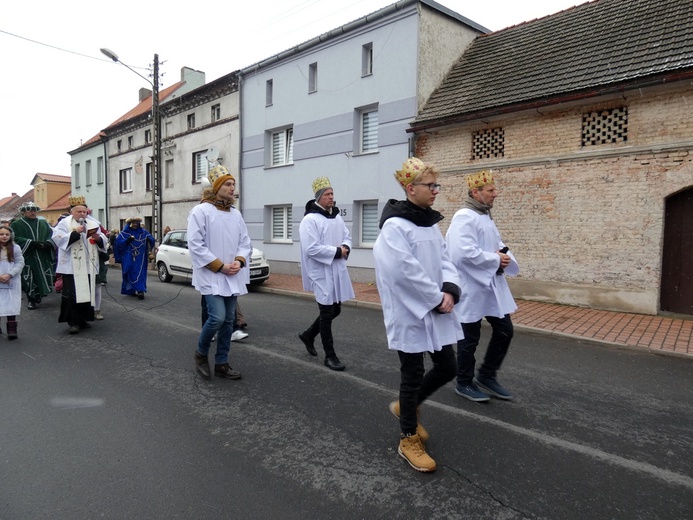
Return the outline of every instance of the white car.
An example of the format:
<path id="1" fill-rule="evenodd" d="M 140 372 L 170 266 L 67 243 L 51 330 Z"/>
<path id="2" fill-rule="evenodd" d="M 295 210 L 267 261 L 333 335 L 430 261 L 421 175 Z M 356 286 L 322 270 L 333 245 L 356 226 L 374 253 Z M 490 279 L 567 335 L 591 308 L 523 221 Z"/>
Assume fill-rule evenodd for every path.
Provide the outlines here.
<path id="1" fill-rule="evenodd" d="M 156 263 L 159 281 L 170 282 L 175 275 L 190 280 L 192 276 L 192 266 L 187 243 L 187 230 L 171 230 L 164 238 L 156 253 Z M 269 278 L 270 270 L 264 254 L 261 250 L 253 248 L 250 264 L 250 285 L 259 285 Z"/>

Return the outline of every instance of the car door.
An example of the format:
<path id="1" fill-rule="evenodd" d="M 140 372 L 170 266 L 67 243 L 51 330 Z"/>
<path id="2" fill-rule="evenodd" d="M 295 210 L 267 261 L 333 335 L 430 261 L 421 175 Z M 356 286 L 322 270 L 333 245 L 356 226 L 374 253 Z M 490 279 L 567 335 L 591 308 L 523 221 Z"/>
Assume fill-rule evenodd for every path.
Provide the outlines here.
<path id="1" fill-rule="evenodd" d="M 180 276 L 191 277 L 192 273 L 192 266 L 188 249 L 187 240 L 187 235 L 186 231 L 174 231 L 169 238 L 167 245 L 170 250 L 167 251 L 168 255 L 171 274 Z"/>

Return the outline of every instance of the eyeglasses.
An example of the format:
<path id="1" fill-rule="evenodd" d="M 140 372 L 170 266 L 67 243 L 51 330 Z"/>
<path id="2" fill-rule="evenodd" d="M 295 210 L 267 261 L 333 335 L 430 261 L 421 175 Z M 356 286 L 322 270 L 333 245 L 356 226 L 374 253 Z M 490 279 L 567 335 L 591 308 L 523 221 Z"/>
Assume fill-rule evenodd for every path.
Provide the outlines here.
<path id="1" fill-rule="evenodd" d="M 437 191 L 441 191 L 442 187 L 441 184 L 433 183 L 425 183 L 415 182 L 410 184 L 414 185 L 418 185 L 427 186 L 430 191 L 432 192 Z"/>

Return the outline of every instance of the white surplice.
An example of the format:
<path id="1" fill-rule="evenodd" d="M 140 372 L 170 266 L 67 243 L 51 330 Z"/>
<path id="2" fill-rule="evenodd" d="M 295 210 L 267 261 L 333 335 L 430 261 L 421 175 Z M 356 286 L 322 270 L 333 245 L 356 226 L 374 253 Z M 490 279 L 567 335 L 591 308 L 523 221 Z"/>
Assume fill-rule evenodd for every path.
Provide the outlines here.
<path id="1" fill-rule="evenodd" d="M 403 218 L 389 218 L 383 225 L 373 250 L 376 267 L 376 282 L 381 299 L 389 349 L 411 353 L 440 351 L 443 345 L 454 344 L 463 337 L 461 326 L 453 313 L 441 314 L 434 310 L 443 300 L 442 284 L 448 282 L 460 287 L 458 275 L 447 253 L 445 241 L 438 226 L 421 227 Z"/>
<path id="2" fill-rule="evenodd" d="M 516 276 L 519 272 L 519 265 L 511 252 L 507 253 L 512 260 L 503 274 L 497 274 L 500 263 L 500 256 L 495 252 L 506 246 L 501 239 L 500 234 L 494 222 L 488 214 L 480 214 L 468 208 L 464 208 L 457 211 L 453 217 L 446 236 L 450 256 L 457 270 L 464 289 L 460 301 L 455 308 L 455 312 L 460 322 L 465 323 L 477 322 L 486 316 L 502 317 L 515 311 L 517 307 L 507 283 L 505 275 Z"/>

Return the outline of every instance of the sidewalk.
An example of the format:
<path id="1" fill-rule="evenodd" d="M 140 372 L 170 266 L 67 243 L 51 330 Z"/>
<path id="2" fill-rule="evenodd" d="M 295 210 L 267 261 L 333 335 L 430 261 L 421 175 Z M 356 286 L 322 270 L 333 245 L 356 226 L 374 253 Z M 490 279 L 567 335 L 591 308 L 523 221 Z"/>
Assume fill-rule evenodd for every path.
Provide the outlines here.
<path id="1" fill-rule="evenodd" d="M 595 341 L 619 347 L 643 349 L 656 353 L 686 356 L 693 356 L 693 316 L 691 319 L 633 314 L 598 310 L 522 300 L 517 300 L 518 309 L 513 316 L 513 322 L 517 330 L 533 331 Z M 254 291 L 294 295 L 312 299 L 312 294 L 303 291 L 301 278 L 297 276 L 276 274 L 272 273 L 264 284 L 253 288 Z M 356 300 L 344 304 L 375 308 L 380 308 L 380 298 L 375 284 L 353 283 Z"/>

